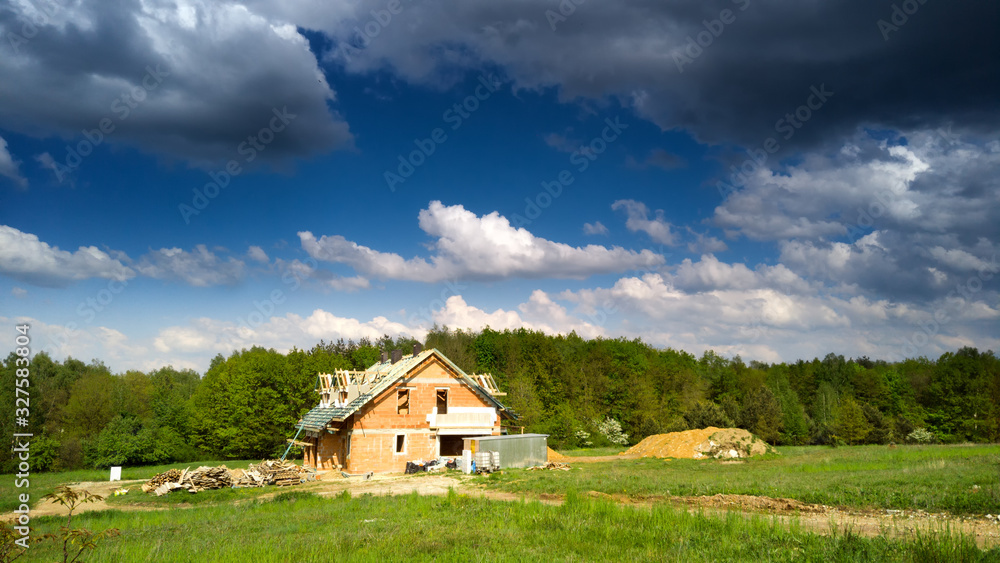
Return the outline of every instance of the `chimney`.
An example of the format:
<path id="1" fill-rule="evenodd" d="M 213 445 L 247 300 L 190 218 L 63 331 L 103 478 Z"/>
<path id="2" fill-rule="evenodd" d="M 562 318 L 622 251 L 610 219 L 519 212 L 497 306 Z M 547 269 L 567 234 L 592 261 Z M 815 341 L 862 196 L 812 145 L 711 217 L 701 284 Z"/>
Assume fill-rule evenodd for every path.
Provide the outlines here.
<path id="1" fill-rule="evenodd" d="M 396 349 L 392 351 L 392 363 L 394 364 L 400 361 L 402 357 L 402 352 L 400 349 Z"/>
<path id="2" fill-rule="evenodd" d="M 381 363 L 386 363 L 388 360 L 388 354 L 386 350 L 382 350 L 381 353 Z"/>
<path id="3" fill-rule="evenodd" d="M 416 356 L 421 353 L 421 352 L 423 348 L 421 344 L 417 343 L 413 345 L 413 356 Z"/>

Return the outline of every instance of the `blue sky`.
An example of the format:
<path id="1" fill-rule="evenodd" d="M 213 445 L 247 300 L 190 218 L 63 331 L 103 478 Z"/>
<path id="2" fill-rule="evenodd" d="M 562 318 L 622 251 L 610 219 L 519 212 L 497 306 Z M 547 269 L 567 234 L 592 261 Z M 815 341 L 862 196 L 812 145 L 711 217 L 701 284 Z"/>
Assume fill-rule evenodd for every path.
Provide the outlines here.
<path id="1" fill-rule="evenodd" d="M 101 359 L 115 370 L 189 367 L 203 372 L 212 356 L 255 344 L 283 350 L 329 340 L 407 334 L 421 339 L 433 324 L 469 329 L 522 327 L 594 337 L 639 337 L 655 345 L 769 361 L 808 359 L 830 352 L 887 359 L 936 354 L 965 345 L 998 349 L 998 131 L 995 9 L 970 2 L 923 6 L 893 31 L 891 4 L 827 0 L 810 11 L 786 2 L 722 1 L 688 4 L 518 2 L 453 9 L 437 2 L 253 3 L 154 2 L 107 6 L 22 0 L 0 13 L 0 198 L 0 321 L 32 324 L 35 346 L 59 358 Z"/>

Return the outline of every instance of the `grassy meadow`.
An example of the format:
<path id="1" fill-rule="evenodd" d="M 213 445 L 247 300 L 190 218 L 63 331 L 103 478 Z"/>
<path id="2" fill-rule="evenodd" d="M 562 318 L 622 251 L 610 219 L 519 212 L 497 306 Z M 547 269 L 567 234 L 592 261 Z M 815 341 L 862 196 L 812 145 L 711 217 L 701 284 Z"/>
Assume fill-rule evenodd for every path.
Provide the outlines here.
<path id="1" fill-rule="evenodd" d="M 111 510 L 75 515 L 74 526 L 97 531 L 116 527 L 122 535 L 103 540 L 86 561 L 393 561 L 414 559 L 448 561 L 550 560 L 561 561 L 622 560 L 653 561 L 1000 561 L 1000 549 L 980 550 L 971 539 L 943 531 L 903 538 L 862 537 L 844 528 L 825 536 L 760 515 L 706 514 L 663 503 L 639 509 L 589 497 L 588 490 L 629 496 L 743 494 L 793 498 L 807 502 L 858 508 L 903 508 L 978 514 L 1000 512 L 1000 449 L 996 446 L 863 446 L 779 448 L 779 454 L 738 462 L 648 459 L 573 463 L 571 471 L 506 470 L 501 474 L 472 478 L 470 483 L 515 493 L 563 495 L 566 502 L 559 507 L 534 501 L 504 502 L 451 493 L 446 496 L 318 496 L 307 490 L 246 489 L 207 491 L 195 495 L 176 493 L 159 498 L 137 493 L 109 499 L 109 504 L 127 509 L 129 504 L 162 505 L 168 510 Z M 105 470 L 33 475 L 32 499 L 62 483 L 107 479 Z M 52 561 L 60 555 L 55 544 L 47 542 L 33 546 L 23 561 Z M 32 520 L 33 536 L 57 531 L 65 518 L 39 517 Z M 124 479 L 144 479 L 170 468 L 195 464 L 124 469 Z M 562 452 L 588 456 L 616 454 L 616 449 Z M 14 496 L 12 476 L 0 477 L 4 495 Z M 245 467 L 249 461 L 228 461 L 228 467 Z M 265 492 L 278 494 L 271 498 L 254 498 Z M 182 502 L 188 507 L 169 507 Z"/>
<path id="2" fill-rule="evenodd" d="M 571 457 L 604 456 L 608 456 L 615 455 L 626 450 L 628 448 L 617 446 L 612 446 L 608 447 L 589 448 L 581 449 L 577 449 L 563 450 L 558 453 Z"/>
<path id="3" fill-rule="evenodd" d="M 183 510 L 123 512 L 116 510 L 82 514 L 73 522 L 94 531 L 117 527 L 122 535 L 105 540 L 85 559 L 92 562 L 146 561 L 174 562 L 285 561 L 305 562 L 434 560 L 441 561 L 745 561 L 1000 561 L 1000 551 L 980 551 L 971 540 L 941 534 L 904 540 L 860 537 L 844 530 L 830 536 L 821 536 L 758 517 L 706 516 L 662 505 L 646 511 L 570 494 L 562 507 L 532 502 L 501 502 L 450 494 L 445 497 L 398 496 L 353 498 L 345 494 L 325 499 L 305 492 L 287 492 L 269 500 L 195 507 Z M 56 545 L 47 543 L 32 547 L 28 561 L 57 559 Z M 36 533 L 53 532 L 62 521 L 57 518 L 38 519 Z"/>
<path id="4" fill-rule="evenodd" d="M 38 503 L 44 495 L 52 492 L 58 485 L 94 481 L 109 481 L 110 471 L 106 469 L 82 469 L 62 472 L 46 472 L 32 473 L 29 478 L 30 484 L 28 488 L 15 488 L 16 477 L 12 474 L 0 475 L 0 511 L 7 512 L 18 508 L 17 496 L 22 493 L 29 492 L 32 506 Z M 227 461 L 210 461 L 175 463 L 166 465 L 127 467 L 122 468 L 122 481 L 147 480 L 157 474 L 173 468 L 182 469 L 189 467 L 193 469 L 199 466 L 216 466 L 224 464 L 231 468 L 245 468 L 250 463 L 257 463 L 261 460 L 229 460 Z"/>
<path id="5" fill-rule="evenodd" d="M 779 453 L 734 463 L 706 460 L 660 459 L 655 458 L 572 464 L 572 471 L 509 471 L 479 479 L 485 485 L 512 492 L 563 494 L 570 490 L 634 496 L 740 494 L 792 498 L 803 502 L 855 508 L 892 509 L 912 509 L 959 514 L 1000 514 L 1000 446 L 995 445 L 873 446 L 832 448 L 819 446 L 777 448 Z"/>

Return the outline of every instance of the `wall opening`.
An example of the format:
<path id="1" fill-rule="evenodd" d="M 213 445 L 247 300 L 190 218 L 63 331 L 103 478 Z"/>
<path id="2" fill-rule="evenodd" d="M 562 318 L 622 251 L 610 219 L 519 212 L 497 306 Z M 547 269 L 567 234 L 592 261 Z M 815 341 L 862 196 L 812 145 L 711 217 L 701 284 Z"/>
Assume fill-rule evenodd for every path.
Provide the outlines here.
<path id="1" fill-rule="evenodd" d="M 461 456 L 464 445 L 464 439 L 460 436 L 454 436 L 446 435 L 444 436 L 439 436 L 440 442 L 440 456 L 445 457 L 452 457 Z"/>
<path id="2" fill-rule="evenodd" d="M 447 414 L 448 408 L 448 389 L 436 389 L 436 400 L 437 414 Z"/>
<path id="3" fill-rule="evenodd" d="M 396 435 L 395 446 L 395 453 L 405 453 L 405 434 Z"/>
<path id="4" fill-rule="evenodd" d="M 409 390 L 399 390 L 397 394 L 397 414 L 409 414 Z"/>

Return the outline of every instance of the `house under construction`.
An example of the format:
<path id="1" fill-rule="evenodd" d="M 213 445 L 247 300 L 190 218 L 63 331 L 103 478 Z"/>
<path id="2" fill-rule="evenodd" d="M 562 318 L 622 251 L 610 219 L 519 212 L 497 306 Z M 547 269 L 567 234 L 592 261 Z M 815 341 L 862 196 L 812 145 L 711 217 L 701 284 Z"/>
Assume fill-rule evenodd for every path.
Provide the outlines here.
<path id="1" fill-rule="evenodd" d="M 304 465 L 318 469 L 339 469 L 349 473 L 386 472 L 403 472 L 408 461 L 462 455 L 464 437 L 501 435 L 501 420 L 515 420 L 518 416 L 495 398 L 501 395 L 491 375 L 468 375 L 436 349 L 422 350 L 416 345 L 412 354 L 404 356 L 398 349 L 389 356 L 383 351 L 381 360 L 364 371 L 339 370 L 332 374 L 320 374 L 318 390 L 321 402 L 301 419 L 299 438 L 293 442 L 304 449 Z"/>

